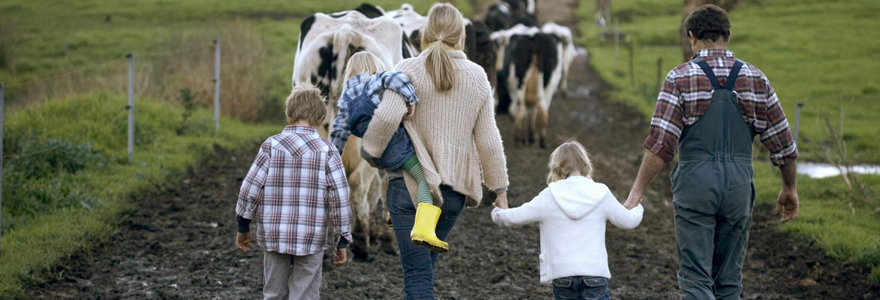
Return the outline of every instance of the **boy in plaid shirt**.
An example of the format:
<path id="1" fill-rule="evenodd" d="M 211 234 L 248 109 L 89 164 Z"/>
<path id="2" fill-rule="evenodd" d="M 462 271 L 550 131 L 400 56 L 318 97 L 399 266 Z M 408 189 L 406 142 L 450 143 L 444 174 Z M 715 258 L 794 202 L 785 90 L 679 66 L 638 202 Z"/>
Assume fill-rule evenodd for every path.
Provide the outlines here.
<path id="1" fill-rule="evenodd" d="M 249 251 L 251 239 L 249 222 L 255 220 L 256 243 L 264 249 L 264 299 L 320 299 L 323 247 L 330 227 L 334 235 L 334 264 L 341 267 L 346 261 L 345 247 L 352 239 L 351 233 L 352 213 L 349 200 L 349 188 L 341 158 L 333 144 L 321 138 L 316 129 L 325 116 L 325 107 L 319 90 L 313 87 L 295 87 L 286 101 L 286 114 L 289 125 L 279 134 L 272 136 L 262 144 L 255 160 L 243 182 L 236 207 L 238 230 L 236 237 L 236 246 L 243 251 Z"/>

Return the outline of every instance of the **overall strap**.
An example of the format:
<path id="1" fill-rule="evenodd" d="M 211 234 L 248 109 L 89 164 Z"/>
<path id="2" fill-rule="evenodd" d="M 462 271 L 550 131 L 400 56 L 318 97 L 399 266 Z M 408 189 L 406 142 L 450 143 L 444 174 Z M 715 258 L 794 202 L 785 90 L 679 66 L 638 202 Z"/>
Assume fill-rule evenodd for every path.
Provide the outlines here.
<path id="1" fill-rule="evenodd" d="M 738 75 L 742 66 L 743 66 L 743 62 L 741 60 L 737 59 L 732 67 L 726 83 L 725 89 L 729 90 L 730 91 L 734 91 L 735 83 L 738 77 Z"/>
<path id="2" fill-rule="evenodd" d="M 701 68 L 708 78 L 710 82 L 715 90 L 725 89 L 730 91 L 734 90 L 736 80 L 741 69 L 744 63 L 741 60 L 737 59 L 732 67 L 726 83 L 725 87 L 721 87 L 715 74 L 711 67 L 706 62 L 699 57 L 692 61 L 697 64 Z"/>
<path id="3" fill-rule="evenodd" d="M 701 58 L 699 57 L 692 62 L 694 62 L 699 66 L 700 66 L 703 71 L 710 81 L 711 84 L 714 90 L 718 90 L 722 89 L 722 88 L 718 82 L 717 78 L 711 67 Z"/>

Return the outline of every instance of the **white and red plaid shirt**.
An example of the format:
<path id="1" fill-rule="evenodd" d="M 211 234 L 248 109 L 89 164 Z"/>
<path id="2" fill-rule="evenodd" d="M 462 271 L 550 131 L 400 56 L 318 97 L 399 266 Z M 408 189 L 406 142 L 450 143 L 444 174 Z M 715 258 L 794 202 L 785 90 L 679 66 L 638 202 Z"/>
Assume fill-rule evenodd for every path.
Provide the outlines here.
<path id="1" fill-rule="evenodd" d="M 272 136 L 262 144 L 254 162 L 243 181 L 236 207 L 236 213 L 240 218 L 256 221 L 255 242 L 266 250 L 298 256 L 318 253 L 324 246 L 328 228 L 332 226 L 335 238 L 334 247 L 342 237 L 351 242 L 352 211 L 349 200 L 349 188 L 341 158 L 333 145 L 320 137 L 315 128 L 300 126 L 286 126 L 281 134 Z"/>
<path id="2" fill-rule="evenodd" d="M 673 159 L 678 148 L 681 132 L 698 121 L 708 109 L 711 103 L 713 88 L 708 78 L 699 66 L 692 61 L 681 64 L 668 73 L 658 97 L 651 123 L 651 130 L 644 143 L 645 148 L 668 162 Z M 745 63 L 738 74 L 734 89 L 740 101 L 741 113 L 745 122 L 753 128 L 763 144 L 770 152 L 770 158 L 773 165 L 781 166 L 796 160 L 798 156 L 797 147 L 793 139 L 780 102 L 773 88 L 764 73 L 751 64 Z M 698 54 L 714 71 L 721 86 L 725 85 L 731 69 L 736 59 L 733 52 L 725 49 L 703 49 Z"/>

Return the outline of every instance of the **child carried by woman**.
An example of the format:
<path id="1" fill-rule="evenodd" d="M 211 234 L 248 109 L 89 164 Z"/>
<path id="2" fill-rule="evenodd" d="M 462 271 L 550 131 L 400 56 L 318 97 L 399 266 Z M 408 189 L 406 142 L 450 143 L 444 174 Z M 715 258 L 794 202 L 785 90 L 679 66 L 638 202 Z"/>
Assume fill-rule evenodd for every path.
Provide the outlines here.
<path id="1" fill-rule="evenodd" d="M 407 116 L 411 116 L 418 99 L 408 77 L 404 73 L 387 71 L 380 59 L 371 53 L 365 51 L 356 53 L 349 59 L 344 76 L 345 85 L 338 103 L 338 112 L 330 134 L 331 140 L 339 152 L 342 153 L 348 138 L 351 134 L 362 138 L 367 129 L 375 111 L 382 100 L 382 96 L 385 90 L 396 92 L 406 99 L 408 110 Z M 435 230 L 441 211 L 439 207 L 435 206 L 431 192 L 423 170 L 409 136 L 401 124 L 389 142 L 386 149 L 380 157 L 372 159 L 372 163 L 379 168 L 391 171 L 402 169 L 415 179 L 418 184 L 417 197 L 418 204 L 414 226 L 411 232 L 411 239 L 414 244 L 424 246 L 435 252 L 447 252 L 449 248 L 447 243 L 436 237 Z"/>

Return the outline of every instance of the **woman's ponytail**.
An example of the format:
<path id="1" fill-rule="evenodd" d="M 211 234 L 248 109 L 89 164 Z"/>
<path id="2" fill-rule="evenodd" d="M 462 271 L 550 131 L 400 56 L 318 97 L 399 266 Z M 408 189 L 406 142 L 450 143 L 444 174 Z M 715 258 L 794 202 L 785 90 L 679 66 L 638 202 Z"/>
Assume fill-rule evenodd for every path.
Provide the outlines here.
<path id="1" fill-rule="evenodd" d="M 422 47 L 425 53 L 425 67 L 434 84 L 436 90 L 440 92 L 445 92 L 452 89 L 455 78 L 455 70 L 449 53 L 449 49 L 462 50 L 465 36 L 465 31 L 464 20 L 460 12 L 453 6 L 447 3 L 438 3 L 431 8 L 428 14 L 428 18 L 424 33 L 422 35 Z"/>

